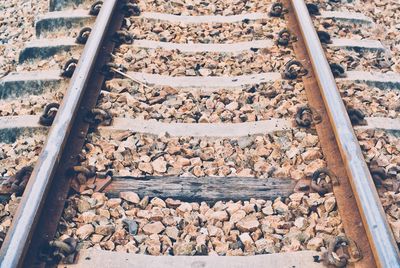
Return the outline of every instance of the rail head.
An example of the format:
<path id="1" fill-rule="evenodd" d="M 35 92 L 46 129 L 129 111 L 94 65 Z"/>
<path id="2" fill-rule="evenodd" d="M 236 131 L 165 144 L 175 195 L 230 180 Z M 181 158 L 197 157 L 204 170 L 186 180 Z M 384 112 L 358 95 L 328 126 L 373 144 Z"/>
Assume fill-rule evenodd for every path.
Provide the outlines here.
<path id="1" fill-rule="evenodd" d="M 339 149 L 349 177 L 353 192 L 355 196 L 362 219 L 374 256 L 377 266 L 382 267 L 400 267 L 400 258 L 398 249 L 388 223 L 383 209 L 380 203 L 379 197 L 367 165 L 365 161 L 359 144 L 338 89 L 334 78 L 305 3 L 303 0 L 290 0 L 295 12 L 297 21 L 301 30 L 319 87 L 326 107 Z"/>
<path id="2" fill-rule="evenodd" d="M 88 40 L 61 105 L 43 148 L 24 193 L 21 202 L 14 218 L 13 222 L 0 251 L 0 257 L 1 267 L 20 267 L 22 266 L 42 209 L 56 170 L 60 160 L 80 104 L 91 74 L 93 70 L 93 66 L 100 51 L 102 43 L 116 7 L 118 0 L 106 0 L 103 5 Z"/>

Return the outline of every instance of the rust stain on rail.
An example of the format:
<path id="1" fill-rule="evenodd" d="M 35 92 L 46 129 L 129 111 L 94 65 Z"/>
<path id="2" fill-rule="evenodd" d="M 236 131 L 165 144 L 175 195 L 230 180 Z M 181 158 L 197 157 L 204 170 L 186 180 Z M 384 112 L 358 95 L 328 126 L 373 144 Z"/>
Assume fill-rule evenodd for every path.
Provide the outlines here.
<path id="1" fill-rule="evenodd" d="M 283 2 L 289 11 L 286 17 L 290 31 L 297 36 L 298 41 L 293 43 L 293 47 L 297 58 L 309 72 L 307 76 L 303 77 L 303 80 L 308 101 L 310 106 L 318 112 L 322 119 L 321 123 L 316 125 L 316 130 L 318 134 L 322 150 L 329 169 L 334 171 L 335 175 L 339 178 L 340 184 L 334 187 L 334 192 L 337 202 L 339 212 L 341 216 L 344 228 L 347 236 L 356 242 L 363 256 L 361 260 L 353 265 L 355 267 L 376 267 L 375 261 L 362 221 L 355 198 L 353 194 L 349 179 L 341 157 L 339 149 L 335 139 L 334 133 L 329 119 L 311 63 L 309 59 L 306 47 L 294 13 L 290 1 L 284 0 Z"/>

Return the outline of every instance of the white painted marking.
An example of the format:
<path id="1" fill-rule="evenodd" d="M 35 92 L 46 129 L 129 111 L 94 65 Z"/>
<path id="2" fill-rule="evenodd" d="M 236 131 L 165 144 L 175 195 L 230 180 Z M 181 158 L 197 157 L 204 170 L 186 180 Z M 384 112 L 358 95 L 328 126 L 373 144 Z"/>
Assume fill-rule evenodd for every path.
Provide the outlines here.
<path id="1" fill-rule="evenodd" d="M 38 21 L 48 19 L 58 19 L 63 18 L 61 19 L 78 18 L 96 18 L 95 16 L 89 15 L 89 14 L 88 10 L 80 9 L 76 9 L 74 10 L 62 11 L 58 11 L 48 12 L 44 14 L 40 15 L 38 15 L 37 20 Z"/>
<path id="2" fill-rule="evenodd" d="M 213 92 L 215 88 L 232 87 L 239 87 L 244 85 L 257 84 L 265 82 L 271 82 L 282 79 L 280 73 L 265 73 L 249 75 L 237 76 L 227 77 L 229 76 L 220 76 L 222 77 L 212 76 L 205 77 L 197 76 L 182 76 L 174 77 L 162 75 L 145 73 L 135 72 L 128 72 L 128 74 L 140 82 L 152 85 L 169 86 L 177 88 L 189 88 L 187 87 L 208 89 Z"/>
<path id="3" fill-rule="evenodd" d="M 296 267 L 319 268 L 325 267 L 322 262 L 315 262 L 314 258 L 321 255 L 321 252 L 311 251 L 302 251 L 286 253 L 279 253 L 250 256 L 159 256 L 153 256 L 120 252 L 92 249 L 79 251 L 79 258 L 76 264 L 67 265 L 65 264 L 58 266 L 65 268 L 96 268 L 100 267 L 115 268 L 157 268 L 161 267 L 166 268 L 181 268 L 194 267 L 211 268 L 215 267 L 222 268 L 233 268 L 256 267 L 260 268 L 275 267 Z"/>
<path id="4" fill-rule="evenodd" d="M 353 22 L 358 23 L 372 24 L 373 20 L 369 17 L 364 15 L 364 14 L 357 12 L 351 12 L 331 11 L 321 11 L 321 15 L 315 17 L 320 18 L 332 18 L 337 20 Z"/>
<path id="5" fill-rule="evenodd" d="M 364 40 L 350 39 L 332 38 L 332 43 L 327 46 L 332 47 L 348 49 L 353 49 L 357 48 L 369 50 L 385 50 L 385 48 L 380 41 L 362 39 Z"/>
<path id="6" fill-rule="evenodd" d="M 292 129 L 292 124 L 290 120 L 284 119 L 273 119 L 261 121 L 238 123 L 166 123 L 153 120 L 147 120 L 124 118 L 114 118 L 112 126 L 106 127 L 99 127 L 100 132 L 105 131 L 122 131 L 131 130 L 132 132 L 136 132 L 157 135 L 164 133 L 167 133 L 172 136 L 183 136 L 206 137 L 238 137 L 252 135 L 264 134 L 279 131 Z"/>
<path id="7" fill-rule="evenodd" d="M 242 137 L 250 135 L 259 135 L 288 130 L 296 128 L 291 119 L 280 119 L 274 118 L 266 120 L 252 122 L 234 123 L 166 123 L 153 120 L 148 120 L 129 118 L 118 117 L 113 119 L 113 124 L 110 126 L 99 126 L 99 131 L 104 135 L 120 131 L 129 131 L 146 134 L 155 135 L 159 135 L 163 133 L 167 133 L 172 136 L 215 137 Z M 20 116 L 8 116 L 0 117 L 0 129 L 24 128 L 33 129 L 48 128 L 39 124 L 39 119 L 40 115 L 24 115 Z M 365 130 L 368 129 L 382 129 L 390 131 L 400 131 L 400 119 L 396 119 L 381 117 L 366 117 L 367 126 L 355 126 L 355 129 Z"/>
<path id="8" fill-rule="evenodd" d="M 354 71 L 346 71 L 346 77 L 342 78 L 335 79 L 339 82 L 343 81 L 344 82 L 352 82 L 352 81 L 361 83 L 365 83 L 372 86 L 387 88 L 396 88 L 400 89 L 400 73 L 380 73 L 374 72 Z"/>
<path id="9" fill-rule="evenodd" d="M 0 129 L 22 128 L 38 128 L 43 127 L 38 123 L 39 121 L 39 117 L 41 116 L 35 115 L 24 115 L 20 116 L 6 116 L 0 117 Z"/>
<path id="10" fill-rule="evenodd" d="M 46 80 L 63 80 L 63 79 L 60 75 L 60 71 L 58 70 L 49 70 L 45 71 L 32 71 L 16 72 L 12 72 L 6 76 L 1 79 L 0 78 L 0 83 L 9 82 L 27 81 Z"/>
<path id="11" fill-rule="evenodd" d="M 231 23 L 240 22 L 244 20 L 256 20 L 265 19 L 269 17 L 267 13 L 253 13 L 234 15 L 227 16 L 217 15 L 192 16 L 180 15 L 176 15 L 163 13 L 153 12 L 142 12 L 140 16 L 136 17 L 130 17 L 132 18 L 139 19 L 143 18 L 147 19 L 160 20 L 167 21 L 171 23 L 185 23 L 190 24 L 213 23 Z"/>
<path id="12" fill-rule="evenodd" d="M 365 126 L 355 126 L 355 129 L 359 129 L 363 130 L 370 129 L 380 129 L 392 131 L 400 131 L 400 119 L 396 119 L 383 117 L 368 117 L 367 119 L 366 117 L 367 125 Z"/>
<path id="13" fill-rule="evenodd" d="M 75 42 L 75 38 L 65 37 L 60 37 L 62 38 L 50 39 L 36 39 L 27 43 L 27 44 L 24 49 L 33 48 L 38 48 L 57 47 L 79 47 L 77 46 L 82 47 L 84 46 Z"/>

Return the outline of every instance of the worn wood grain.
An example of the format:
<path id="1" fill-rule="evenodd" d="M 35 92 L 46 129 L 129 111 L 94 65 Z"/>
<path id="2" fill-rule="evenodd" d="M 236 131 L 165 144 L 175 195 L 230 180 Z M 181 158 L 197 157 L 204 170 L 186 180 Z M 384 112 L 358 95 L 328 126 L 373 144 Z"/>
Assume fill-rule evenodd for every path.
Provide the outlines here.
<path id="1" fill-rule="evenodd" d="M 200 178 L 194 177 L 160 177 L 150 176 L 148 177 L 114 177 L 110 185 L 107 186 L 104 191 L 110 196 L 116 196 L 123 191 L 133 191 L 142 196 L 146 195 L 150 197 L 171 198 L 187 201 L 203 201 L 232 200 L 247 200 L 251 198 L 273 199 L 277 197 L 287 197 L 293 192 L 295 181 L 289 178 L 270 178 L 266 179 L 243 177 L 204 177 Z"/>
<path id="2" fill-rule="evenodd" d="M 135 192 L 141 196 L 158 197 L 164 199 L 171 198 L 189 202 L 199 202 L 204 201 L 209 202 L 213 202 L 221 200 L 248 200 L 251 198 L 270 200 L 280 197 L 287 197 L 293 193 L 296 181 L 289 178 L 266 178 L 266 179 L 247 177 L 203 177 L 199 178 L 195 177 L 161 176 L 131 177 L 127 176 L 114 176 L 109 184 L 108 180 L 105 188 L 102 182 L 108 179 L 96 178 L 96 185 L 103 186 L 101 191 L 105 193 L 110 197 L 118 197 L 120 192 L 127 191 L 131 191 Z M 10 193 L 4 192 L 0 192 L 0 203 L 8 199 Z M 0 185 L 7 177 L 0 177 Z M 90 180 L 89 184 L 94 183 Z"/>

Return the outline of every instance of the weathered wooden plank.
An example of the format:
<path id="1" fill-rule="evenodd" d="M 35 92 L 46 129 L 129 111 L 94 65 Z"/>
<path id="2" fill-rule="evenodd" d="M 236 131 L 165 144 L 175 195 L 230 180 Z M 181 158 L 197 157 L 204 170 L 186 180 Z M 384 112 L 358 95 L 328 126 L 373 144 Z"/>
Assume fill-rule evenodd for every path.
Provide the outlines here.
<path id="1" fill-rule="evenodd" d="M 124 176 L 114 176 L 111 181 L 102 191 L 110 197 L 118 197 L 120 192 L 127 191 L 131 191 L 135 192 L 141 196 L 158 197 L 164 199 L 171 198 L 189 202 L 199 202 L 204 201 L 209 202 L 213 202 L 221 200 L 231 200 L 235 201 L 242 200 L 248 200 L 251 198 L 270 200 L 280 197 L 287 197 L 293 193 L 296 181 L 289 178 L 269 178 L 265 179 L 250 177 L 188 177 L 168 176 L 164 177 L 160 176 L 134 177 Z M 5 192 L 0 192 L 0 202 L 8 199 L 9 193 Z M 96 185 L 103 186 L 104 179 L 96 178 Z M 10 177 L 0 177 L 0 185 L 4 181 Z"/>
<path id="2" fill-rule="evenodd" d="M 111 184 L 106 187 L 104 191 L 111 197 L 117 196 L 121 191 L 133 191 L 142 196 L 165 198 L 171 198 L 191 202 L 209 201 L 210 202 L 221 200 L 249 200 L 250 198 L 267 199 L 269 200 L 278 197 L 287 197 L 292 193 L 295 185 L 295 181 L 289 178 L 269 178 L 265 179 L 248 177 L 184 177 L 170 176 L 166 177 L 158 176 L 149 176 L 147 177 L 113 177 Z"/>

